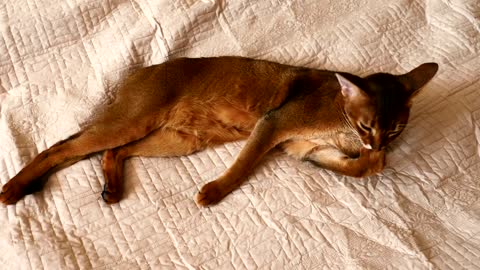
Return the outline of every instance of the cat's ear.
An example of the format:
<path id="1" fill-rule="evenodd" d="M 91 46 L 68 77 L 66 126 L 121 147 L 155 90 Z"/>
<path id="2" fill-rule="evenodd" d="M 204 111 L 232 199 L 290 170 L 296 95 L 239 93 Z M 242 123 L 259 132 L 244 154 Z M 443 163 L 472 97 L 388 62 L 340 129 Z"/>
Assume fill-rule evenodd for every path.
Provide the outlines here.
<path id="1" fill-rule="evenodd" d="M 341 75 L 337 73 L 335 73 L 335 77 L 336 76 L 341 87 L 341 92 L 344 97 L 351 101 L 356 100 L 362 99 L 366 97 L 366 94 L 356 85 Z"/>
<path id="2" fill-rule="evenodd" d="M 404 86 L 406 90 L 409 94 L 411 98 L 418 94 L 423 86 L 429 82 L 434 76 L 438 70 L 438 63 L 424 63 L 407 73 L 399 76 L 399 80 Z"/>

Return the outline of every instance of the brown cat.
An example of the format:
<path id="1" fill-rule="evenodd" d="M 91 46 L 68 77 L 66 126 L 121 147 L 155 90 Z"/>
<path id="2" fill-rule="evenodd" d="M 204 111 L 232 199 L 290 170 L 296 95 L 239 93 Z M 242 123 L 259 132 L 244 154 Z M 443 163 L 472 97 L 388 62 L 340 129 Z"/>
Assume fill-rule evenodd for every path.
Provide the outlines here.
<path id="1" fill-rule="evenodd" d="M 385 73 L 378 73 L 362 78 L 351 74 L 289 66 L 271 62 L 237 57 L 219 57 L 194 59 L 182 58 L 138 70 L 124 82 L 115 101 L 101 112 L 80 132 L 42 152 L 3 187 L 0 199 L 4 204 L 14 204 L 25 195 L 41 189 L 46 175 L 62 164 L 70 164 L 82 159 L 93 153 L 104 151 L 102 162 L 105 179 L 105 184 L 102 196 L 106 203 L 116 203 L 121 199 L 123 188 L 123 164 L 125 159 L 134 156 L 171 156 L 186 155 L 213 145 L 249 138 L 233 165 L 217 179 L 203 186 L 195 199 L 203 206 L 216 203 L 245 181 L 252 170 L 266 153 L 278 145 L 287 153 L 297 158 L 310 161 L 322 167 L 350 176 L 361 177 L 380 172 L 385 166 L 385 147 L 401 133 L 407 123 L 412 98 L 437 73 L 438 65 L 434 63 L 423 64 L 406 74 L 397 76 Z"/>

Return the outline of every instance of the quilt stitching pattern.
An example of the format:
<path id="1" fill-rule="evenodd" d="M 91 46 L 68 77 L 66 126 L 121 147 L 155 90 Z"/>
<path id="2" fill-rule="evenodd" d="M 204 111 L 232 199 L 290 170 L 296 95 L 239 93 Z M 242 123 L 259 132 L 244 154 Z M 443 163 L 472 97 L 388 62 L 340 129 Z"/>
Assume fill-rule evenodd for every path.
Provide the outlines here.
<path id="1" fill-rule="evenodd" d="M 0 3 L 0 184 L 6 183 L 36 154 L 78 130 L 96 107 L 114 97 L 115 84 L 136 68 L 183 56 L 241 55 L 312 67 L 348 71 L 363 75 L 379 71 L 402 73 L 423 62 L 440 62 L 440 72 L 415 101 L 408 128 L 393 145 L 388 155 L 388 166 L 383 174 L 365 179 L 352 179 L 292 159 L 276 150 L 268 156 L 245 184 L 216 206 L 204 209 L 197 207 L 193 198 L 201 185 L 221 174 L 234 160 L 244 142 L 231 143 L 185 157 L 171 158 L 131 158 L 125 165 L 126 197 L 117 205 L 107 206 L 99 197 L 104 183 L 98 154 L 51 175 L 44 191 L 27 197 L 14 206 L 0 206 L 0 265 L 12 269 L 171 269 L 175 268 L 226 269 L 431 269 L 480 269 L 480 181 L 480 102 L 478 98 L 480 85 L 480 7 L 477 0 L 439 1 L 349 1 L 269 1 L 183 0 L 165 1 L 19 0 Z"/>

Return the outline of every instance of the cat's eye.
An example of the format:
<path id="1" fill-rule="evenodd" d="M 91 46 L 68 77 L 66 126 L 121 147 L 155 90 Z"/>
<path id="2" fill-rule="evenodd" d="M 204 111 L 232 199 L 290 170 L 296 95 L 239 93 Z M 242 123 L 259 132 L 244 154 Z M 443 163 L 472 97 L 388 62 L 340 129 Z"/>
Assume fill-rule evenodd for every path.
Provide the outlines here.
<path id="1" fill-rule="evenodd" d="M 394 130 L 396 131 L 392 131 L 388 132 L 388 136 L 391 137 L 392 137 L 398 134 L 401 130 Z"/>
<path id="2" fill-rule="evenodd" d="M 404 124 L 400 124 L 396 126 L 395 130 L 388 132 L 388 136 L 391 137 L 392 137 L 398 134 L 402 131 L 405 126 Z"/>
<path id="3" fill-rule="evenodd" d="M 358 122 L 359 127 L 366 132 L 369 133 L 372 131 L 371 127 L 369 127 L 361 122 Z"/>

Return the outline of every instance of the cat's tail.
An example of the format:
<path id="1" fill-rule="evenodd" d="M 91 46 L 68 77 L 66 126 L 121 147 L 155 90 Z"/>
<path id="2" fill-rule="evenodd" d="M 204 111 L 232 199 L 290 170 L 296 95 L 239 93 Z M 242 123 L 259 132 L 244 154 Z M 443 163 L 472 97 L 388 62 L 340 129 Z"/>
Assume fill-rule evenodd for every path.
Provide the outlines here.
<path id="1" fill-rule="evenodd" d="M 98 122 L 89 126 L 85 129 L 64 140 L 57 143 L 41 153 L 37 156 L 13 178 L 3 186 L 0 195 L 0 202 L 7 204 L 14 204 L 24 196 L 34 192 L 42 188 L 45 181 L 46 177 L 50 173 L 63 164 L 71 164 L 80 160 L 94 153 L 124 145 L 133 141 L 139 140 L 158 128 L 151 117 L 146 119 L 135 119 L 107 122 Z"/>

